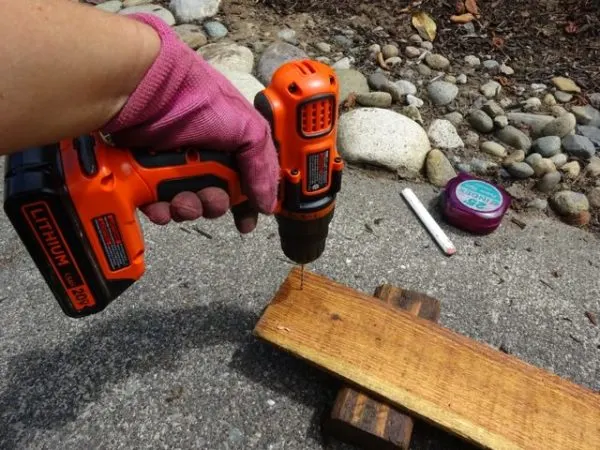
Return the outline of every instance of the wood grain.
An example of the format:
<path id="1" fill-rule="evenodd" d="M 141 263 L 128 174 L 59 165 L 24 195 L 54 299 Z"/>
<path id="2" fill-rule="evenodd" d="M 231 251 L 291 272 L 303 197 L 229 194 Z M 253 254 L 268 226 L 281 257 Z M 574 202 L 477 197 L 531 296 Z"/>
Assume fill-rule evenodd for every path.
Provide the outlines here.
<path id="1" fill-rule="evenodd" d="M 324 432 L 344 442 L 366 449 L 389 450 L 409 450 L 414 424 L 413 417 L 351 386 L 343 386 L 339 391 L 331 411 L 323 425 Z M 376 298 L 394 307 L 403 309 L 413 314 L 428 320 L 438 321 L 440 313 L 440 302 L 436 299 L 419 292 L 404 289 L 394 286 L 385 284 L 377 287 L 374 294 Z"/>
<path id="2" fill-rule="evenodd" d="M 468 441 L 485 448 L 501 449 L 564 450 L 597 450 L 600 442 L 600 395 L 583 387 L 438 325 L 386 304 L 372 297 L 305 270 L 304 288 L 300 291 L 300 270 L 294 267 L 259 320 L 254 331 L 256 336 L 296 356 L 385 401 Z"/>

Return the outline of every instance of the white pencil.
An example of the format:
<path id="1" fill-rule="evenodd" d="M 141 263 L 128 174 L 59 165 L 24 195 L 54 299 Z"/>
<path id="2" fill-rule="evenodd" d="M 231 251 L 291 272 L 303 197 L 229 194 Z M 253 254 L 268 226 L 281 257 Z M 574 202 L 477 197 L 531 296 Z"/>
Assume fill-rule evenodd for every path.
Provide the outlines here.
<path id="1" fill-rule="evenodd" d="M 447 236 L 414 193 L 410 188 L 405 188 L 402 192 L 402 194 L 423 224 L 439 245 L 447 255 L 452 255 L 457 252 L 454 245 Z"/>

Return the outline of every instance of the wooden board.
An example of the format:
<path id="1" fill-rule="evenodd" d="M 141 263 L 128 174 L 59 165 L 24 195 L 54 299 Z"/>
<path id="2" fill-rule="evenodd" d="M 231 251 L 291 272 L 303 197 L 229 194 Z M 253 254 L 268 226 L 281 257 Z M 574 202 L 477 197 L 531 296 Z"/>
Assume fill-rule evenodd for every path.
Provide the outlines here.
<path id="1" fill-rule="evenodd" d="M 392 307 L 374 298 L 307 271 L 304 277 L 304 287 L 300 291 L 300 270 L 294 267 L 259 320 L 254 331 L 256 336 L 321 368 L 393 405 L 482 447 L 495 449 L 570 450 L 597 450 L 600 443 L 600 395 L 592 391 L 433 323 Z"/>
<path id="2" fill-rule="evenodd" d="M 323 427 L 325 432 L 341 441 L 366 449 L 391 450 L 409 450 L 414 424 L 413 417 L 351 386 L 343 386 L 338 392 L 331 412 L 324 422 Z M 396 308 L 400 308 L 425 319 L 437 322 L 440 314 L 440 302 L 436 299 L 419 292 L 404 289 L 386 284 L 377 287 L 373 296 Z"/>

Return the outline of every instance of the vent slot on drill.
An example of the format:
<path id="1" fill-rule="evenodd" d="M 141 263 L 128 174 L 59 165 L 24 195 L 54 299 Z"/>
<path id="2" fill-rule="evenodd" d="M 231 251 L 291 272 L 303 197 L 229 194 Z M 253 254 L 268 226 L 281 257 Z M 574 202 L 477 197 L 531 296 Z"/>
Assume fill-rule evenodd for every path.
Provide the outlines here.
<path id="1" fill-rule="evenodd" d="M 326 96 L 308 101 L 300 106 L 300 130 L 303 137 L 308 138 L 321 136 L 328 133 L 332 130 L 334 119 L 334 96 Z"/>

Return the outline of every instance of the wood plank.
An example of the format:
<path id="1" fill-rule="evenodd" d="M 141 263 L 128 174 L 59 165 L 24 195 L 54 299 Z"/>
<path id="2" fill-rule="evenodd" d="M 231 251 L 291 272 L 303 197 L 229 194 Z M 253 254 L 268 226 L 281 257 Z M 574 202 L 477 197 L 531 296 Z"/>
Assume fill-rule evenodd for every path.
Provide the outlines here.
<path id="1" fill-rule="evenodd" d="M 409 450 L 414 426 L 413 417 L 351 386 L 344 386 L 339 390 L 331 411 L 323 425 L 324 432 L 344 442 L 366 449 L 391 450 Z M 436 299 L 419 292 L 404 289 L 391 285 L 385 284 L 377 287 L 374 294 L 375 297 L 396 308 L 404 309 L 410 313 L 432 321 L 438 321 L 440 314 L 440 302 Z"/>
<path id="2" fill-rule="evenodd" d="M 305 270 L 304 287 L 300 291 L 300 270 L 294 267 L 257 323 L 254 332 L 257 337 L 296 356 L 385 401 L 468 441 L 491 449 L 597 450 L 600 442 L 600 395 L 590 390 L 438 325 L 388 305 L 370 296 Z"/>

